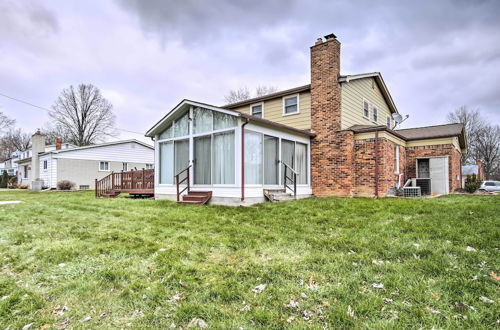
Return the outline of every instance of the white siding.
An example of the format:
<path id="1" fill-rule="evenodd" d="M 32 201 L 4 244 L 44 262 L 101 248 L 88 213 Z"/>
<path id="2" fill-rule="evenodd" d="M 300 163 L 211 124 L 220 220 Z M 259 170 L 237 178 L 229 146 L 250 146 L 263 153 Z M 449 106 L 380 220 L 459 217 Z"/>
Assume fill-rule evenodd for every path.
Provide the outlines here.
<path id="1" fill-rule="evenodd" d="M 154 150 L 137 143 L 131 142 L 127 143 L 104 146 L 78 150 L 62 152 L 54 155 L 55 158 L 66 159 L 96 160 L 103 161 L 125 162 L 130 163 L 154 163 Z"/>

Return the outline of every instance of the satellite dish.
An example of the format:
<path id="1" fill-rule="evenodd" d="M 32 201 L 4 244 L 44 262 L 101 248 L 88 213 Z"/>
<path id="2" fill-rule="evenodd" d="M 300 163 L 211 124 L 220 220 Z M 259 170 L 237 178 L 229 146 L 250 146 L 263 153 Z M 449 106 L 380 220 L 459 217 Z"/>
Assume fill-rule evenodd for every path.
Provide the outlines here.
<path id="1" fill-rule="evenodd" d="M 403 116 L 402 118 L 401 114 L 397 113 L 393 113 L 392 116 L 393 120 L 395 121 L 396 125 L 402 122 L 403 120 Z"/>

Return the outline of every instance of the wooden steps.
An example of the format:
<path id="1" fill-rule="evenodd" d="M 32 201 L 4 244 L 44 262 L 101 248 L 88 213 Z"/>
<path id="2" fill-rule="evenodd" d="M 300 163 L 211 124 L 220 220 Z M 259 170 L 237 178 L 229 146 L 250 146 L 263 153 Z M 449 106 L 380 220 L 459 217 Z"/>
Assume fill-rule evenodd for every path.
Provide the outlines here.
<path id="1" fill-rule="evenodd" d="M 183 204 L 206 204 L 211 199 L 212 195 L 212 191 L 191 191 L 187 194 L 182 196 L 182 200 L 178 201 L 178 203 Z"/>
<path id="2" fill-rule="evenodd" d="M 264 194 L 265 198 L 271 202 L 280 202 L 284 201 L 293 200 L 295 199 L 293 195 L 291 193 L 287 193 L 285 189 L 264 189 Z"/>

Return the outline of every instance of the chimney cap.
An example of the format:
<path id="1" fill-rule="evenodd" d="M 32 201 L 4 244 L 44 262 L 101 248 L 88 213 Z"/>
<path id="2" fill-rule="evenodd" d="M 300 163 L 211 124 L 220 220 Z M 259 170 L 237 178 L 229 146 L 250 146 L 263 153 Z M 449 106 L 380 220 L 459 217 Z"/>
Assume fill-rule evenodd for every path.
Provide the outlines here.
<path id="1" fill-rule="evenodd" d="M 335 34 L 331 33 L 332 34 L 329 34 L 323 37 L 327 40 L 327 41 L 332 39 L 336 39 L 337 38 Z"/>

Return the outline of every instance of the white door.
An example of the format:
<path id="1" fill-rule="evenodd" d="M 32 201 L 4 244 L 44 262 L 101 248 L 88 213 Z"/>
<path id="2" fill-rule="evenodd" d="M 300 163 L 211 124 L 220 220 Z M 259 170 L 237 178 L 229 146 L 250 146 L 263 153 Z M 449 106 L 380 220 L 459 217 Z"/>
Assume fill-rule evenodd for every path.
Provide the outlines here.
<path id="1" fill-rule="evenodd" d="M 448 157 L 437 157 L 435 158 L 430 158 L 429 161 L 430 174 L 431 184 L 431 192 L 435 194 L 446 194 L 449 192 L 448 175 Z"/>

